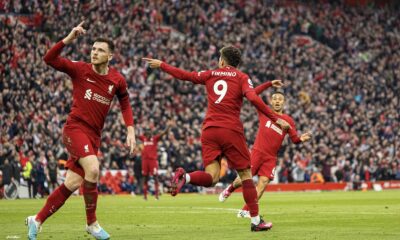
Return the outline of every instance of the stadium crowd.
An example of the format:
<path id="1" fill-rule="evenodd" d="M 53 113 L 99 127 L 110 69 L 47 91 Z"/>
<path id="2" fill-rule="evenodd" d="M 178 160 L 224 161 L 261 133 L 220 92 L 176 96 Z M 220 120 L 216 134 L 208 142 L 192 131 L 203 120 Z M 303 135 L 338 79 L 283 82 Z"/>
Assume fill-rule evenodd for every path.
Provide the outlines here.
<path id="1" fill-rule="evenodd" d="M 147 56 L 158 58 L 187 70 L 197 71 L 217 67 L 220 47 L 231 43 L 243 50 L 243 63 L 240 68 L 249 75 L 256 84 L 275 79 L 282 79 L 285 84 L 286 103 L 285 112 L 293 117 L 300 132 L 311 131 L 314 135 L 310 142 L 297 146 L 287 141 L 280 152 L 276 172 L 279 182 L 296 182 L 313 181 L 312 174 L 321 174 L 320 181 L 366 181 L 400 179 L 400 101 L 400 13 L 399 5 L 352 7 L 340 1 L 222 1 L 56 1 L 0 1 L 0 76 L 0 124 L 1 130 L 0 153 L 0 167 L 7 159 L 11 164 L 25 166 L 27 161 L 32 162 L 33 168 L 45 168 L 52 159 L 67 159 L 67 154 L 62 142 L 62 127 L 70 110 L 72 85 L 68 76 L 46 66 L 42 59 L 48 48 L 64 37 L 83 18 L 89 33 L 63 51 L 63 55 L 73 60 L 88 61 L 93 39 L 99 36 L 112 38 L 117 48 L 111 64 L 122 72 L 127 81 L 138 135 L 148 126 L 156 132 L 164 129 L 168 119 L 175 119 L 176 125 L 159 144 L 160 169 L 167 169 L 166 177 L 179 165 L 190 171 L 202 167 L 201 160 L 200 131 L 207 104 L 204 87 L 172 80 L 163 72 L 150 70 L 140 58 Z M 136 180 L 140 174 L 140 151 L 132 158 L 123 144 L 126 134 L 118 103 L 114 101 L 104 127 L 99 157 L 103 169 L 128 169 L 134 172 Z M 244 124 L 246 137 L 251 148 L 258 126 L 256 110 L 245 102 L 241 117 Z M 228 170 L 226 182 L 236 175 Z M 261 95 L 268 100 L 268 92 Z"/>

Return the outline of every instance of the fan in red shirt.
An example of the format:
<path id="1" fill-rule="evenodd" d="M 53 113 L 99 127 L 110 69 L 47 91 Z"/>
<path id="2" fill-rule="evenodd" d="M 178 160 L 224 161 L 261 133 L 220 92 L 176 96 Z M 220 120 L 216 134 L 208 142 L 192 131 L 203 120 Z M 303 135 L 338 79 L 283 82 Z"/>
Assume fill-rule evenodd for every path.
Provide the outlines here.
<path id="1" fill-rule="evenodd" d="M 83 27 L 83 21 L 77 27 L 73 28 L 69 35 L 52 47 L 44 57 L 44 61 L 53 68 L 69 75 L 72 80 L 73 88 L 73 96 L 72 109 L 63 128 L 63 142 L 68 150 L 70 157 L 66 165 L 68 169 L 64 184 L 60 186 L 49 196 L 45 205 L 37 215 L 28 217 L 26 221 L 28 228 L 28 239 L 36 239 L 38 231 L 44 221 L 59 209 L 74 191 L 82 185 L 87 219 L 87 232 L 97 239 L 107 239 L 111 236 L 98 224 L 96 216 L 97 199 L 98 195 L 97 186 L 99 175 L 99 162 L 96 155 L 100 145 L 101 133 L 107 113 L 115 95 L 119 100 L 123 117 L 127 128 L 127 143 L 132 154 L 136 144 L 133 123 L 133 115 L 129 100 L 125 79 L 115 68 L 109 67 L 109 62 L 112 58 L 114 47 L 112 41 L 100 38 L 94 41 L 91 52 L 91 63 L 75 62 L 59 56 L 65 45 L 72 43 L 78 36 L 83 35 L 86 31 Z"/>
<path id="2" fill-rule="evenodd" d="M 160 134 L 153 135 L 151 129 L 146 128 L 143 135 L 139 136 L 139 140 L 143 143 L 143 147 L 141 155 L 142 159 L 142 173 L 143 189 L 144 199 L 147 200 L 147 196 L 149 176 L 153 176 L 155 184 L 155 198 L 159 200 L 158 190 L 159 186 L 158 177 L 158 157 L 157 146 L 158 142 L 169 130 L 172 125 L 172 121 L 169 121 L 165 130 L 159 133 Z"/>
<path id="3" fill-rule="evenodd" d="M 252 178 L 250 167 L 250 158 L 246 142 L 243 131 L 243 126 L 240 120 L 240 112 L 244 96 L 259 110 L 264 114 L 271 118 L 273 122 L 285 129 L 290 127 L 286 121 L 279 119 L 275 113 L 258 97 L 254 90 L 252 82 L 246 74 L 236 69 L 241 62 L 241 54 L 240 50 L 232 46 L 228 46 L 220 49 L 219 69 L 211 70 L 200 72 L 188 72 L 169 65 L 159 60 L 155 59 L 144 58 L 149 64 L 151 68 L 161 68 L 161 70 L 179 79 L 205 85 L 207 92 L 208 104 L 208 108 L 203 125 L 201 138 L 203 162 L 205 167 L 205 171 L 197 171 L 187 174 L 183 168 L 178 168 L 172 180 L 172 189 L 171 193 L 174 197 L 186 182 L 194 185 L 208 187 L 215 185 L 219 180 L 221 167 L 220 162 L 222 156 L 227 158 L 229 166 L 237 171 L 243 183 L 243 194 L 245 201 L 250 208 L 251 220 L 251 231 L 264 231 L 268 230 L 272 227 L 272 223 L 265 223 L 260 217 L 258 213 L 258 208 L 257 193 Z"/>
<path id="4" fill-rule="evenodd" d="M 289 134 L 290 138 L 293 143 L 298 144 L 310 140 L 311 136 L 309 132 L 303 134 L 299 137 L 297 133 L 294 121 L 289 115 L 283 114 L 283 110 L 285 99 L 283 91 L 277 90 L 272 94 L 271 105 L 274 112 L 281 118 L 287 121 L 291 126 L 287 133 L 273 123 L 273 121 L 258 111 L 259 119 L 259 128 L 251 154 L 251 164 L 252 176 L 257 175 L 259 179 L 257 186 L 257 191 L 258 199 L 260 199 L 264 192 L 267 185 L 274 177 L 278 152 L 287 134 Z M 219 200 L 223 202 L 229 197 L 233 191 L 243 185 L 239 177 L 235 179 L 235 181 L 226 188 L 219 196 Z M 272 86 L 281 88 L 282 84 L 281 80 L 273 80 L 275 81 L 265 83 L 259 86 L 255 90 L 257 94 L 259 94 L 268 88 Z M 238 217 L 249 217 L 249 208 L 246 204 L 238 213 Z"/>

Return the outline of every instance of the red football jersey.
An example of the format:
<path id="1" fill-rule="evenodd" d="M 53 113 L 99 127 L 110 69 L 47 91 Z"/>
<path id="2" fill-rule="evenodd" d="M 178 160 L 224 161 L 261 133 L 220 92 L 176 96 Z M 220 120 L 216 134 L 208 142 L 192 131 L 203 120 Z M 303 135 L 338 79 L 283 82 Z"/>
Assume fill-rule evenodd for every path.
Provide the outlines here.
<path id="1" fill-rule="evenodd" d="M 149 138 L 143 135 L 142 135 L 138 137 L 143 143 L 144 147 L 142 151 L 142 161 L 157 161 L 157 144 L 160 139 L 160 136 L 158 135 L 152 136 Z"/>
<path id="2" fill-rule="evenodd" d="M 208 109 L 203 124 L 203 129 L 213 126 L 228 128 L 236 131 L 243 132 L 243 125 L 240 119 L 240 112 L 243 100 L 243 96 L 246 96 L 247 98 L 256 96 L 258 99 L 254 99 L 259 106 L 263 111 L 276 121 L 276 117 L 269 108 L 257 97 L 251 80 L 246 74 L 233 67 L 229 66 L 222 68 L 200 72 L 187 72 L 178 68 L 162 63 L 160 68 L 164 71 L 179 79 L 190 81 L 196 84 L 202 84 L 206 86 L 208 102 Z"/>
<path id="3" fill-rule="evenodd" d="M 45 62 L 57 70 L 67 73 L 71 77 L 73 85 L 73 99 L 71 112 L 69 114 L 67 121 L 76 121 L 81 122 L 87 127 L 91 128 L 96 134 L 100 135 L 103 126 L 112 101 L 115 95 L 118 97 L 120 103 L 123 116 L 126 126 L 133 126 L 133 115 L 129 100 L 126 81 L 122 75 L 114 68 L 110 67 L 107 75 L 100 75 L 93 70 L 91 63 L 69 61 L 71 60 L 59 56 L 65 44 L 61 41 L 50 49 L 44 58 Z"/>
<path id="4" fill-rule="evenodd" d="M 276 158 L 279 150 L 285 137 L 288 133 L 293 143 L 297 144 L 301 142 L 300 138 L 298 137 L 296 128 L 293 119 L 289 116 L 285 114 L 279 115 L 279 119 L 280 118 L 286 121 L 291 125 L 291 129 L 287 132 L 283 130 L 267 117 L 263 114 L 258 111 L 259 119 L 259 127 L 258 131 L 253 148 L 267 155 L 267 157 Z"/>

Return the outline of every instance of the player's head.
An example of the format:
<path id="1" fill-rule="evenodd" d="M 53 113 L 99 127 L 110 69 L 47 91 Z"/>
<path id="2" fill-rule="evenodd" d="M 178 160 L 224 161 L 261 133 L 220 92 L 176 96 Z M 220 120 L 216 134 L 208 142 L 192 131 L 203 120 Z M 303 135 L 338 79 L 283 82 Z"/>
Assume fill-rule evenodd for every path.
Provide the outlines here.
<path id="1" fill-rule="evenodd" d="M 219 67 L 220 68 L 227 66 L 238 67 L 241 62 L 241 52 L 238 48 L 231 46 L 227 46 L 225 47 L 224 47 L 220 50 Z"/>
<path id="2" fill-rule="evenodd" d="M 102 38 L 97 38 L 94 42 L 92 47 L 91 54 L 91 63 L 94 65 L 108 64 L 111 60 L 113 55 L 114 47 L 114 45 L 112 41 L 108 39 Z"/>
<path id="3" fill-rule="evenodd" d="M 285 101 L 285 97 L 284 93 L 281 89 L 277 89 L 272 93 L 271 100 L 271 104 L 274 111 L 277 112 L 281 113 L 283 110 L 284 105 Z"/>
<path id="4" fill-rule="evenodd" d="M 151 129 L 149 128 L 145 128 L 144 130 L 144 134 L 146 137 L 150 137 L 152 134 Z"/>

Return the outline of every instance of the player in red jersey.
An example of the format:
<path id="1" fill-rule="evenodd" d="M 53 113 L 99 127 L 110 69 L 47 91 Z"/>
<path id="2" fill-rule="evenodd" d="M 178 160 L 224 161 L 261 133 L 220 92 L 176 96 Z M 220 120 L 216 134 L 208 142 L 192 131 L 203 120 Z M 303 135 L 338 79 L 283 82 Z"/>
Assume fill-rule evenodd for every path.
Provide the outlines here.
<path id="1" fill-rule="evenodd" d="M 308 141 L 311 137 L 311 133 L 307 132 L 298 137 L 294 121 L 291 117 L 283 113 L 283 108 L 285 100 L 283 91 L 276 90 L 272 95 L 271 103 L 273 111 L 292 126 L 287 133 L 274 124 L 272 120 L 258 111 L 259 119 L 259 128 L 251 154 L 251 164 L 252 176 L 257 175 L 258 177 L 257 191 L 258 199 L 261 198 L 267 185 L 274 177 L 278 152 L 286 135 L 289 134 L 291 141 L 296 144 Z M 239 177 L 237 177 L 234 182 L 227 187 L 219 196 L 219 200 L 223 202 L 229 197 L 234 190 L 243 185 Z M 275 81 L 265 83 L 255 88 L 256 93 L 259 94 L 271 86 L 280 87 L 284 84 L 279 80 L 273 80 Z M 249 217 L 249 207 L 245 204 L 243 208 L 238 212 L 238 217 Z"/>
<path id="2" fill-rule="evenodd" d="M 87 219 L 87 232 L 97 239 L 109 239 L 109 234 L 98 224 L 96 216 L 97 199 L 98 195 L 97 186 L 99 175 L 99 162 L 96 155 L 100 145 L 101 133 L 107 113 L 114 96 L 118 97 L 122 113 L 127 129 L 127 143 L 132 154 L 136 144 L 133 123 L 133 116 L 125 79 L 115 68 L 109 67 L 109 62 L 112 58 L 114 47 L 113 43 L 106 39 L 98 39 L 94 41 L 91 52 L 91 63 L 75 62 L 59 56 L 65 45 L 72 43 L 77 37 L 86 33 L 82 21 L 77 27 L 73 28 L 69 35 L 52 47 L 45 55 L 44 61 L 56 70 L 66 73 L 71 77 L 73 86 L 73 97 L 72 108 L 63 129 L 63 142 L 69 151 L 70 157 L 67 163 L 68 170 L 64 184 L 60 186 L 48 197 L 45 205 L 35 216 L 31 216 L 26 219 L 28 227 L 28 239 L 36 239 L 38 231 L 43 222 L 60 208 L 74 191 L 82 185 Z"/>
<path id="3" fill-rule="evenodd" d="M 147 196 L 148 184 L 149 176 L 153 176 L 155 183 L 155 198 L 158 199 L 158 186 L 159 188 L 158 179 L 158 162 L 157 145 L 159 140 L 168 132 L 172 125 L 172 121 L 168 121 L 166 129 L 159 133 L 154 136 L 149 128 L 145 129 L 144 134 L 138 137 L 140 141 L 142 141 L 143 145 L 142 154 L 141 153 L 142 159 L 142 173 L 143 189 L 144 199 L 147 200 Z"/>
<path id="4" fill-rule="evenodd" d="M 197 72 L 188 72 L 175 67 L 171 66 L 166 63 L 156 59 L 143 58 L 149 63 L 151 68 L 160 68 L 165 72 L 181 80 L 190 81 L 196 84 L 202 84 L 206 86 L 208 101 L 208 108 L 203 125 L 201 138 L 203 161 L 205 167 L 205 171 L 197 171 L 187 174 L 183 168 L 178 168 L 172 180 L 172 189 L 171 193 L 174 197 L 184 184 L 188 183 L 199 186 L 210 187 L 214 185 L 219 181 L 220 171 L 220 161 L 222 156 L 226 157 L 229 165 L 237 171 L 243 183 L 243 194 L 245 201 L 250 208 L 251 218 L 251 231 L 264 231 L 268 230 L 273 226 L 269 223 L 265 223 L 258 215 L 258 208 L 257 193 L 252 178 L 250 167 L 250 158 L 246 142 L 243 131 L 243 125 L 240 120 L 240 112 L 244 96 L 264 114 L 268 116 L 278 125 L 285 129 L 290 127 L 286 121 L 279 119 L 257 95 L 254 90 L 252 82 L 247 75 L 237 69 L 241 61 L 241 54 L 240 50 L 232 46 L 228 46 L 220 49 L 219 69 Z"/>

